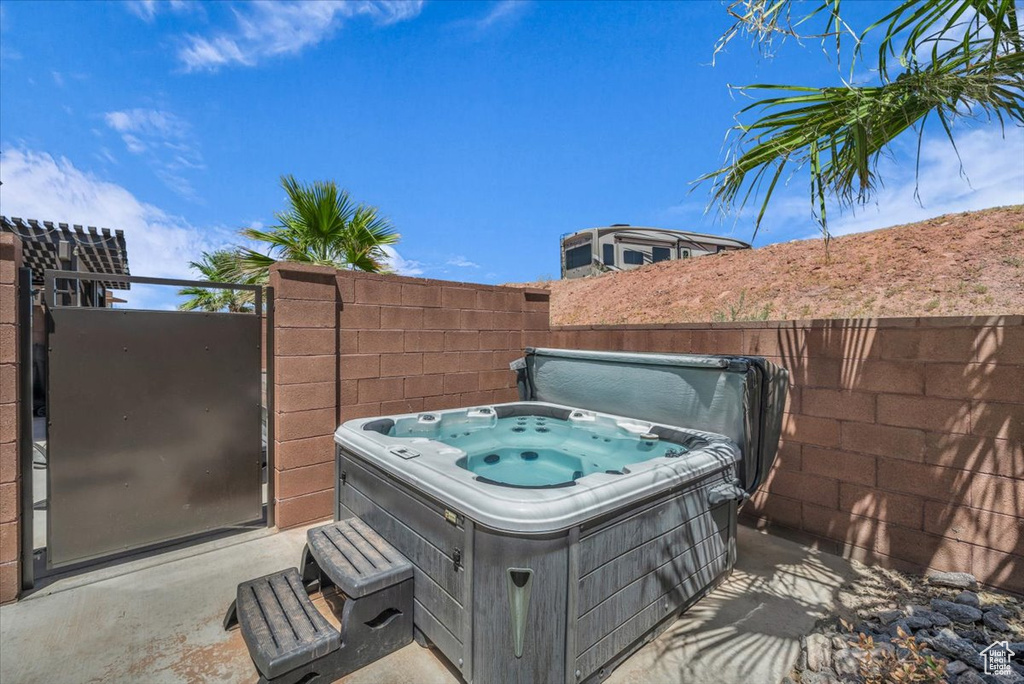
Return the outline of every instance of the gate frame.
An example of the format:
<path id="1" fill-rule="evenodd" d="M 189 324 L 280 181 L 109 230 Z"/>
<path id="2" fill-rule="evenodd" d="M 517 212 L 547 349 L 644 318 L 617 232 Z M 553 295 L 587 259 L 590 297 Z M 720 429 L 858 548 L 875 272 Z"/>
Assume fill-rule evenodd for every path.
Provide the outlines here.
<path id="1" fill-rule="evenodd" d="M 19 440 L 18 453 L 20 477 L 20 513 L 19 517 L 20 533 L 20 593 L 32 589 L 35 581 L 34 558 L 34 523 L 33 452 L 34 448 L 33 429 L 33 367 L 32 363 L 33 347 L 33 299 L 32 268 L 20 267 L 18 275 L 18 298 L 17 335 L 19 370 Z"/>
<path id="2" fill-rule="evenodd" d="M 21 419 L 18 455 L 21 468 L 20 516 L 21 534 L 21 573 L 20 582 L 22 593 L 34 589 L 36 579 L 71 574 L 86 568 L 151 553 L 166 548 L 185 545 L 222 535 L 224 531 L 216 530 L 183 537 L 54 569 L 47 568 L 43 561 L 37 569 L 34 545 L 33 429 L 32 390 L 32 327 L 34 291 L 32 284 L 32 269 L 24 267 L 19 270 L 20 285 L 18 307 Z M 260 336 L 266 380 L 265 387 L 267 418 L 267 443 L 266 447 L 267 497 L 263 518 L 267 529 L 274 529 L 276 521 L 275 462 L 275 399 L 274 288 L 269 286 L 47 269 L 43 273 L 42 305 L 45 311 L 55 308 L 79 308 L 79 298 L 72 304 L 57 304 L 57 279 L 76 281 L 73 294 L 78 295 L 78 280 L 147 285 L 254 291 L 254 310 L 252 314 L 262 328 Z M 49 409 L 47 405 L 47 458 L 49 462 Z M 47 326 L 47 354 L 49 333 Z"/>

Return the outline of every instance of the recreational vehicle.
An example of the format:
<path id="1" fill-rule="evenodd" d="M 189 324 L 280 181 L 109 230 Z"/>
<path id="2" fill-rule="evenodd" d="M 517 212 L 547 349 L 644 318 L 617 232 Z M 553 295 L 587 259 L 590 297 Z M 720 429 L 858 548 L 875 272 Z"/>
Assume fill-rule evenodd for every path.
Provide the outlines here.
<path id="1" fill-rule="evenodd" d="M 561 242 L 561 275 L 562 279 L 583 277 L 607 271 L 629 270 L 646 264 L 669 260 L 683 259 L 717 253 L 728 250 L 749 249 L 752 245 L 735 239 L 686 231 L 643 227 L 633 227 L 626 224 L 615 224 L 609 227 L 591 228 L 564 235 Z"/>

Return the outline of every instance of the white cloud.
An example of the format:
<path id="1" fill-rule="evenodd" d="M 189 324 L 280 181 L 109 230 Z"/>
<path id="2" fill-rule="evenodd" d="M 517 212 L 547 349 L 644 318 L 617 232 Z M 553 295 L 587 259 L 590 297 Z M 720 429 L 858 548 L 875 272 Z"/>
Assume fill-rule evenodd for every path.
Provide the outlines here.
<path id="1" fill-rule="evenodd" d="M 122 138 L 129 152 L 136 154 L 140 154 L 146 151 L 147 147 L 143 142 L 133 135 L 129 134 L 123 134 Z"/>
<path id="2" fill-rule="evenodd" d="M 128 252 L 130 270 L 133 274 L 154 277 L 189 278 L 193 276 L 188 267 L 188 262 L 197 258 L 202 251 L 214 249 L 229 243 L 234 236 L 230 231 L 218 229 L 201 230 L 180 217 L 170 215 L 157 207 L 141 201 L 124 187 L 101 179 L 76 167 L 66 158 L 55 158 L 46 153 L 12 148 L 0 155 L 3 187 L 0 196 L 0 212 L 4 215 L 124 230 Z M 134 287 L 126 295 L 132 306 L 148 307 L 168 304 L 172 288 L 149 288 Z"/>
<path id="3" fill-rule="evenodd" d="M 207 36 L 190 35 L 177 55 L 187 71 L 207 70 L 214 71 L 225 66 L 253 66 L 265 59 L 283 55 L 293 55 L 330 37 L 346 20 L 358 16 L 368 16 L 379 25 L 389 25 L 417 17 L 423 7 L 423 0 L 299 0 L 288 2 L 254 2 L 234 9 L 235 26 L 232 30 Z"/>
<path id="4" fill-rule="evenodd" d="M 193 201 L 200 201 L 198 196 L 189 180 L 183 176 L 182 172 L 206 168 L 203 159 L 197 146 L 191 141 L 190 128 L 184 120 L 168 111 L 143 108 L 106 112 L 104 119 L 108 127 L 120 135 L 128 151 L 137 155 L 149 154 L 147 159 L 159 179 L 169 188 L 184 198 Z"/>
<path id="5" fill-rule="evenodd" d="M 491 4 L 487 12 L 481 16 L 471 17 L 454 21 L 451 26 L 467 30 L 474 39 L 483 39 L 486 34 L 499 29 L 510 27 L 526 14 L 533 4 L 532 0 L 498 0 Z"/>
<path id="6" fill-rule="evenodd" d="M 940 215 L 1024 203 L 1024 127 L 1007 126 L 1004 133 L 997 124 L 973 128 L 963 126 L 953 129 L 964 168 L 962 177 L 956 153 L 941 130 L 927 135 L 922 143 L 919 176 L 919 202 L 915 195 L 915 158 L 917 139 L 912 133 L 895 143 L 890 153 L 882 158 L 878 168 L 880 182 L 869 204 L 841 210 L 834 201 L 827 204 L 829 232 L 835 236 L 883 228 L 920 221 Z M 820 228 L 812 215 L 812 204 L 807 191 L 807 175 L 805 169 L 779 182 L 757 237 L 758 244 L 820 237 Z M 703 230 L 722 233 L 749 242 L 759 205 L 759 198 L 754 198 L 743 210 L 724 216 L 708 215 L 703 222 Z"/>
<path id="7" fill-rule="evenodd" d="M 922 146 L 919 183 L 920 204 L 914 198 L 914 168 L 912 159 L 905 163 L 885 162 L 881 170 L 887 184 L 877 192 L 876 201 L 854 213 L 834 214 L 829 224 L 831 234 L 840 235 L 919 221 L 939 215 L 1006 205 L 1024 203 L 1024 128 L 1008 127 L 1004 134 L 996 126 L 959 133 L 956 138 L 966 177 L 960 176 L 960 164 L 949 142 L 940 134 L 926 140 Z"/>
<path id="8" fill-rule="evenodd" d="M 387 255 L 387 263 L 389 268 L 397 274 L 407 276 L 419 276 L 423 274 L 425 269 L 424 265 L 420 261 L 404 259 L 393 246 L 384 246 L 383 249 Z"/>
<path id="9" fill-rule="evenodd" d="M 147 22 L 152 22 L 162 10 L 169 10 L 176 13 L 189 11 L 195 7 L 202 7 L 197 3 L 190 3 L 183 0 L 132 0 L 124 5 L 132 13 Z"/>
<path id="10" fill-rule="evenodd" d="M 447 265 L 464 268 L 480 268 L 479 264 L 469 260 L 463 256 L 459 255 L 453 257 L 447 261 Z"/>
<path id="11" fill-rule="evenodd" d="M 116 158 L 107 147 L 101 147 L 97 153 L 96 152 L 94 156 L 98 159 L 107 163 L 112 164 L 119 164 Z"/>
<path id="12" fill-rule="evenodd" d="M 531 3 L 527 0 L 500 0 L 495 3 L 487 14 L 473 23 L 478 30 L 485 30 L 498 25 L 505 24 L 513 22 L 523 15 L 529 8 Z"/>
<path id="13" fill-rule="evenodd" d="M 109 127 L 122 134 L 126 133 L 169 138 L 183 138 L 187 130 L 186 124 L 174 114 L 166 111 L 142 108 L 135 108 L 126 110 L 108 112 L 103 116 Z"/>

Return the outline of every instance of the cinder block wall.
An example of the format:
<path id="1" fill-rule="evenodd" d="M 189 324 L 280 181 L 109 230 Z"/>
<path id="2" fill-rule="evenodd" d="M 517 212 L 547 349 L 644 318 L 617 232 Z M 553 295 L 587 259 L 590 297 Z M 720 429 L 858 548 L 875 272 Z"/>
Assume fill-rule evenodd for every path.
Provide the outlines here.
<path id="1" fill-rule="evenodd" d="M 513 378 L 506 365 L 527 345 L 618 350 L 763 355 L 791 370 L 791 388 L 779 457 L 761 489 L 743 511 L 750 522 L 812 541 L 832 553 L 912 571 L 928 568 L 970 571 L 988 583 L 1024 593 L 1024 317 L 898 319 L 549 328 L 546 292 L 344 272 L 285 264 L 275 267 L 272 279 L 277 299 L 277 476 L 279 525 L 286 527 L 330 516 L 333 482 L 331 433 L 339 422 L 354 417 L 472 405 L 514 399 Z"/>
<path id="2" fill-rule="evenodd" d="M 333 431 L 340 422 L 353 417 L 507 401 L 516 396 L 508 363 L 528 345 L 617 350 L 765 355 L 791 370 L 791 389 L 781 450 L 765 484 L 744 511 L 752 523 L 811 540 L 830 552 L 913 571 L 930 568 L 971 571 L 987 583 L 1024 593 L 1024 317 L 945 318 L 549 328 L 547 292 L 360 273 L 282 263 L 272 269 L 271 284 L 275 289 L 275 484 L 279 527 L 289 527 L 331 516 L 333 492 Z M 9 235 L 0 235 L 0 601 L 12 601 L 18 593 L 18 518 L 16 277 L 21 245 Z"/>
<path id="3" fill-rule="evenodd" d="M 509 362 L 548 329 L 548 292 L 381 275 L 281 263 L 272 269 L 271 282 L 275 292 L 275 416 L 277 524 L 283 529 L 332 515 L 333 479 L 333 432 L 341 421 L 359 417 L 509 401 L 517 398 Z"/>
<path id="4" fill-rule="evenodd" d="M 0 603 L 7 603 L 17 598 L 20 581 L 19 485 L 20 481 L 17 447 L 19 414 L 17 308 L 17 276 L 21 261 L 21 244 L 12 234 L 0 234 Z"/>
<path id="5" fill-rule="evenodd" d="M 552 345 L 580 348 L 707 353 L 742 353 L 762 355 L 790 369 L 791 387 L 780 453 L 765 484 L 743 511 L 756 524 L 779 530 L 795 530 L 833 553 L 914 572 L 927 568 L 974 572 L 983 582 L 1024 593 L 1024 316 L 820 321 L 552 329 Z"/>

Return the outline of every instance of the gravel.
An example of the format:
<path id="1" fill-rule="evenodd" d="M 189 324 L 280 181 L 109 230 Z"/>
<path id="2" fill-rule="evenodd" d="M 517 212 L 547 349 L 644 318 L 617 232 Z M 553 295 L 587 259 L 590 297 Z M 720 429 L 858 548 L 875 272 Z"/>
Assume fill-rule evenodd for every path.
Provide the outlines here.
<path id="1" fill-rule="evenodd" d="M 987 611 L 983 617 L 983 623 L 987 628 L 1000 633 L 1007 632 L 1009 631 L 1009 626 L 1005 619 L 993 611 Z"/>
<path id="2" fill-rule="evenodd" d="M 863 684 L 861 669 L 869 652 L 861 646 L 871 646 L 873 669 L 891 667 L 892 660 L 881 656 L 892 653 L 903 663 L 911 654 L 910 638 L 916 641 L 920 653 L 934 657 L 945 669 L 944 678 L 950 684 L 1024 684 L 1024 604 L 1019 597 L 979 588 L 974 577 L 965 573 L 935 573 L 926 579 L 879 568 L 865 568 L 857 565 L 863 574 L 841 589 L 837 598 L 837 616 L 820 621 L 816 631 L 802 640 L 797 666 L 786 684 Z M 995 642 L 1003 639 L 1016 654 L 1010 674 L 997 677 L 983 673 L 984 659 L 979 653 Z M 909 636 L 906 642 L 897 636 L 900 629 Z M 879 675 L 888 682 L 892 677 L 883 673 Z"/>
<path id="3" fill-rule="evenodd" d="M 966 623 L 973 623 L 981 620 L 983 615 L 981 610 L 970 606 L 956 603 L 941 599 L 932 599 L 930 605 L 933 610 L 946 616 L 955 622 Z"/>
<path id="4" fill-rule="evenodd" d="M 954 602 L 980 609 L 980 600 L 976 592 L 970 591 L 963 591 L 954 598 Z"/>
<path id="5" fill-rule="evenodd" d="M 935 586 L 965 589 L 973 589 L 977 587 L 977 580 L 972 574 L 961 572 L 933 572 L 928 574 L 927 578 L 930 583 Z"/>
<path id="6" fill-rule="evenodd" d="M 930 646 L 940 653 L 953 659 L 957 659 L 970 664 L 980 660 L 978 656 L 978 652 L 972 642 L 959 636 L 954 633 L 943 630 L 943 632 L 929 641 Z"/>
<path id="7" fill-rule="evenodd" d="M 805 647 L 807 651 L 807 667 L 811 670 L 816 672 L 828 670 L 831 666 L 832 662 L 832 648 L 831 639 L 827 636 L 823 634 L 812 634 L 807 637 L 805 643 Z"/>

